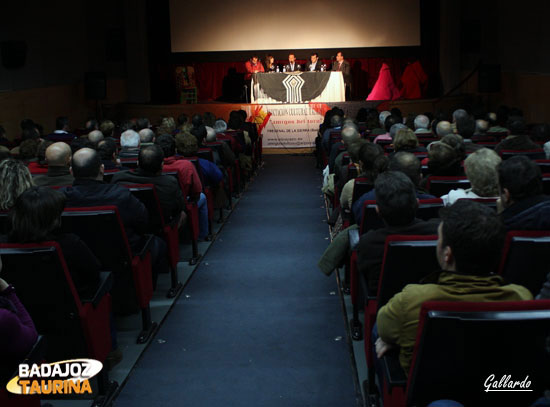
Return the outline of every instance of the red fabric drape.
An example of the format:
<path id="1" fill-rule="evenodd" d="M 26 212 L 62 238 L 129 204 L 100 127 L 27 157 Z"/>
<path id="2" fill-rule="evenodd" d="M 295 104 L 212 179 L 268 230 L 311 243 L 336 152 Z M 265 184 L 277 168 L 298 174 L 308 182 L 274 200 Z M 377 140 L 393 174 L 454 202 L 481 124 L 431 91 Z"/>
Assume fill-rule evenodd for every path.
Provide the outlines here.
<path id="1" fill-rule="evenodd" d="M 426 90 L 428 78 L 419 61 L 415 61 L 414 63 L 408 65 L 405 69 L 401 78 L 402 87 L 401 90 L 401 98 L 406 99 L 418 99 L 424 97 Z"/>
<path id="2" fill-rule="evenodd" d="M 388 65 L 384 63 L 381 68 L 379 74 L 377 81 L 374 86 L 372 91 L 368 96 L 366 100 L 394 100 L 400 98 L 400 90 L 396 87 L 393 79 Z"/>
<path id="3" fill-rule="evenodd" d="M 378 77 L 380 69 L 384 63 L 388 66 L 391 76 L 395 84 L 400 88 L 401 82 L 401 78 L 408 64 L 417 60 L 419 58 L 363 58 L 357 59 L 351 58 L 347 60 L 351 66 L 353 94 L 365 99 L 374 86 Z M 237 62 L 211 62 L 193 63 L 198 90 L 198 97 L 199 101 L 208 101 L 215 100 L 222 96 L 222 86 L 224 78 L 227 76 L 230 68 L 234 68 L 238 74 L 245 74 L 245 61 Z M 174 83 L 175 81 L 175 69 L 176 65 L 172 65 L 169 69 L 174 73 Z M 288 63 L 286 60 L 281 60 L 274 63 L 281 65 Z M 304 66 L 307 60 L 297 60 L 298 63 Z M 322 60 L 322 62 L 330 66 L 330 60 Z M 422 63 L 425 68 L 427 64 Z"/>

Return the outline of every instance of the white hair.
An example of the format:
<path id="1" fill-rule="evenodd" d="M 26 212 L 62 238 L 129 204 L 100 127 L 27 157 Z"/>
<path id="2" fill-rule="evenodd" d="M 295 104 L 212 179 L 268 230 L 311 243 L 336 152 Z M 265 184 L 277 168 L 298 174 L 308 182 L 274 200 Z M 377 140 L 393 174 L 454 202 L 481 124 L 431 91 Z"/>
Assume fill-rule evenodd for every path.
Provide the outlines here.
<path id="1" fill-rule="evenodd" d="M 476 121 L 476 133 L 481 134 L 482 134 L 486 133 L 489 127 L 489 123 L 485 120 L 479 119 L 477 120 Z"/>
<path id="2" fill-rule="evenodd" d="M 139 147 L 140 143 L 140 136 L 136 131 L 132 130 L 126 130 L 126 131 L 122 133 L 120 139 L 120 143 L 121 147 L 131 148 L 135 148 Z"/>
<path id="3" fill-rule="evenodd" d="M 102 132 L 98 130 L 92 130 L 88 135 L 88 140 L 92 142 L 97 143 L 105 138 Z"/>
<path id="4" fill-rule="evenodd" d="M 421 129 L 428 129 L 430 123 L 428 117 L 424 115 L 417 115 L 415 119 L 414 120 L 414 125 L 416 130 Z"/>
<path id="5" fill-rule="evenodd" d="M 387 117 L 391 115 L 391 112 L 389 111 L 382 111 L 379 115 L 379 120 L 381 127 L 381 128 L 385 129 L 385 121 Z"/>
<path id="6" fill-rule="evenodd" d="M 215 122 L 214 129 L 216 132 L 217 133 L 222 133 L 226 131 L 227 129 L 227 123 L 223 120 L 220 119 Z"/>
<path id="7" fill-rule="evenodd" d="M 209 142 L 215 142 L 216 140 L 216 132 L 212 127 L 206 126 L 205 127 L 207 132 L 206 141 Z"/>
<path id="8" fill-rule="evenodd" d="M 446 121 L 439 121 L 436 127 L 436 132 L 437 134 L 440 138 L 448 134 L 452 134 L 452 127 L 450 122 Z"/>
<path id="9" fill-rule="evenodd" d="M 155 136 L 154 132 L 149 128 L 145 128 L 139 131 L 140 142 L 143 143 L 152 143 Z"/>

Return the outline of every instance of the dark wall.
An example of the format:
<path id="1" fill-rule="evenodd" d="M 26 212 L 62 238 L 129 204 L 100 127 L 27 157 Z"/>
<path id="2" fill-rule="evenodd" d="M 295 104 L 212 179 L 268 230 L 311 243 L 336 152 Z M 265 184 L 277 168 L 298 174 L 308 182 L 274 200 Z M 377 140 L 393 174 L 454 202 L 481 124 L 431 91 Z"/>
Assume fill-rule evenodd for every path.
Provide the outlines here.
<path id="1" fill-rule="evenodd" d="M 8 69 L 4 68 L 5 60 L 0 66 L 0 91 L 16 90 L 72 84 L 83 80 L 85 71 L 105 71 L 109 78 L 121 78 L 126 76 L 125 55 L 125 39 L 122 1 L 96 0 L 75 1 L 67 0 L 58 0 L 54 2 L 19 0 L 2 2 L 2 47 L 9 47 L 13 41 L 23 43 L 26 48 L 26 57 L 24 65 L 17 69 Z"/>

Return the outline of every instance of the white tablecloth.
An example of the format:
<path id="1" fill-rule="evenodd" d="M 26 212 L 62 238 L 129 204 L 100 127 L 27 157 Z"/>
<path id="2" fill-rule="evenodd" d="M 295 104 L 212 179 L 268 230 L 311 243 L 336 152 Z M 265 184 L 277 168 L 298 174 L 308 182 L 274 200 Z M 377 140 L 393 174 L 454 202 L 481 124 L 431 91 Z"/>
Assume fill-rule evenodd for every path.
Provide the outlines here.
<path id="1" fill-rule="evenodd" d="M 345 87 L 342 72 L 330 72 L 330 77 L 325 88 L 321 94 L 311 101 L 302 101 L 305 102 L 345 102 Z M 251 91 L 251 103 L 264 104 L 279 104 L 284 103 L 271 98 L 264 93 L 259 84 L 254 82 L 252 78 Z"/>

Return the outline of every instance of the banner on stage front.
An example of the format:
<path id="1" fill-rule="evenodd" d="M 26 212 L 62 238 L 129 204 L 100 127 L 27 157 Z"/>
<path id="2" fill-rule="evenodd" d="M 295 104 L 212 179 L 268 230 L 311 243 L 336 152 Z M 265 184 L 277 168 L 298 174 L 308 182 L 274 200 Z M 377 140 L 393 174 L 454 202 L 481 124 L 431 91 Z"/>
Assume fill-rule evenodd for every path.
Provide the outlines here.
<path id="1" fill-rule="evenodd" d="M 255 105 L 249 105 L 241 107 L 248 112 L 250 120 L 255 122 L 260 130 L 263 138 L 263 148 L 310 148 L 315 146 L 315 140 L 320 125 L 324 118 L 324 106 L 318 107 L 322 104 L 307 104 Z"/>

